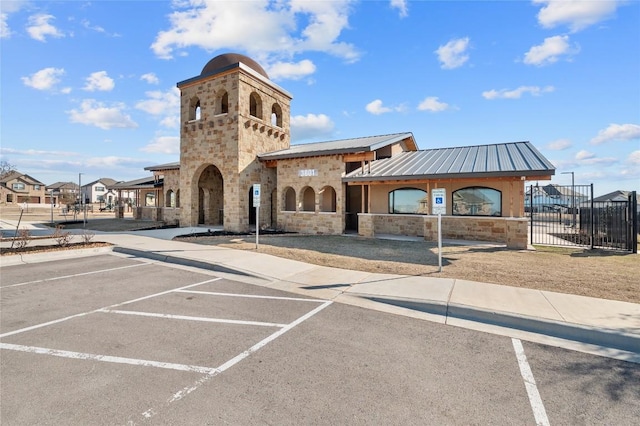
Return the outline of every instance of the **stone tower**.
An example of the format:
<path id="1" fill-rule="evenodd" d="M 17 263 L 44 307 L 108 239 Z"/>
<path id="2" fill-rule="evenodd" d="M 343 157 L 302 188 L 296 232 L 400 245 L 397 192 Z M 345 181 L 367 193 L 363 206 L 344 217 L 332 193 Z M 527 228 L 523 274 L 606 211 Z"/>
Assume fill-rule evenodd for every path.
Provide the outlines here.
<path id="1" fill-rule="evenodd" d="M 290 107 L 291 95 L 268 79 L 268 75 L 258 63 L 244 55 L 228 53 L 217 56 L 206 64 L 200 75 L 178 83 L 181 94 L 180 174 L 181 226 L 212 225 L 223 225 L 226 231 L 241 232 L 254 228 L 256 221 L 251 189 L 254 183 L 261 183 L 261 197 L 259 226 L 268 225 L 275 222 L 276 209 L 272 207 L 272 194 L 276 194 L 276 169 L 258 161 L 257 154 L 290 148 Z"/>

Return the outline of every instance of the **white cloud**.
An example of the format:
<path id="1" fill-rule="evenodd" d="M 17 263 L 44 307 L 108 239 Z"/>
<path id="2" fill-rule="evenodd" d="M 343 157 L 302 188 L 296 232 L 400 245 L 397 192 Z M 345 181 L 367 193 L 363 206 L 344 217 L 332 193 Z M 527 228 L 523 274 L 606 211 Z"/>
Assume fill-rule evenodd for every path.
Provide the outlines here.
<path id="1" fill-rule="evenodd" d="M 596 145 L 617 140 L 631 140 L 640 139 L 640 125 L 632 124 L 610 124 L 607 128 L 600 131 L 597 136 L 590 140 L 590 145 Z"/>
<path id="2" fill-rule="evenodd" d="M 426 97 L 419 105 L 417 109 L 423 111 L 438 112 L 446 110 L 450 108 L 449 104 L 442 102 L 440 102 L 438 97 Z"/>
<path id="3" fill-rule="evenodd" d="M 18 11 L 28 4 L 27 0 L 15 0 L 11 1 L 2 1 L 0 8 L 2 13 L 0 13 L 0 38 L 10 38 L 12 34 L 11 30 L 8 23 L 9 15 Z"/>
<path id="4" fill-rule="evenodd" d="M 555 151 L 560 151 L 565 150 L 569 148 L 573 145 L 571 141 L 567 139 L 559 139 L 548 143 L 546 146 L 547 149 Z"/>
<path id="5" fill-rule="evenodd" d="M 469 37 L 454 39 L 450 40 L 447 44 L 439 46 L 439 48 L 435 51 L 441 64 L 441 68 L 446 69 L 453 69 L 461 66 L 470 58 L 466 53 L 469 43 Z"/>
<path id="6" fill-rule="evenodd" d="M 330 118 L 324 114 L 308 114 L 305 116 L 300 115 L 291 117 L 290 125 L 291 127 L 292 140 L 298 141 L 317 137 L 328 136 L 332 134 L 334 128 L 334 124 Z"/>
<path id="7" fill-rule="evenodd" d="M 146 73 L 141 76 L 140 79 L 150 84 L 159 84 L 159 78 L 153 73 Z"/>
<path id="8" fill-rule="evenodd" d="M 8 20 L 8 14 L 4 13 L 0 13 L 0 38 L 9 38 L 11 35 L 11 31 L 9 27 L 7 22 Z"/>
<path id="9" fill-rule="evenodd" d="M 91 74 L 86 79 L 86 83 L 82 90 L 89 91 L 111 91 L 115 86 L 114 80 L 108 76 L 106 71 L 99 71 Z"/>
<path id="10" fill-rule="evenodd" d="M 161 117 L 160 125 L 170 128 L 175 128 L 179 126 L 180 103 L 180 93 L 178 87 L 174 87 L 164 92 L 160 91 L 150 91 L 145 93 L 147 99 L 137 102 L 135 106 L 136 108 L 154 116 Z"/>
<path id="11" fill-rule="evenodd" d="M 180 136 L 157 136 L 153 141 L 144 147 L 139 150 L 146 152 L 153 153 L 174 154 L 178 154 L 180 151 Z"/>
<path id="12" fill-rule="evenodd" d="M 52 90 L 60 81 L 60 77 L 65 74 L 65 70 L 61 68 L 48 67 L 38 71 L 29 77 L 21 77 L 21 79 L 26 86 L 39 90 Z"/>
<path id="13" fill-rule="evenodd" d="M 576 160 L 583 160 L 593 158 L 595 157 L 595 154 L 591 152 L 585 150 L 581 150 L 577 152 L 575 156 Z"/>
<path id="14" fill-rule="evenodd" d="M 316 71 L 316 67 L 312 61 L 308 60 L 303 60 L 297 63 L 283 62 L 278 62 L 269 66 L 267 73 L 271 79 L 275 80 L 282 79 L 298 80 L 312 74 Z"/>
<path id="15" fill-rule="evenodd" d="M 553 28 L 560 25 L 568 25 L 572 32 L 576 32 L 610 17 L 616 10 L 621 1 L 615 0 L 599 0 L 595 1 L 575 0 L 532 0 L 535 3 L 544 5 L 538 13 L 538 22 L 545 28 Z"/>
<path id="16" fill-rule="evenodd" d="M 630 153 L 627 159 L 627 161 L 628 163 L 640 166 L 640 150 L 638 150 Z"/>
<path id="17" fill-rule="evenodd" d="M 78 123 L 95 126 L 102 129 L 107 130 L 114 128 L 137 128 L 138 126 L 131 118 L 131 117 L 124 112 L 125 108 L 124 104 L 118 103 L 111 106 L 106 106 L 102 103 L 92 99 L 84 99 L 81 104 L 80 109 L 75 109 L 68 111 L 71 123 Z"/>
<path id="18" fill-rule="evenodd" d="M 599 158 L 593 153 L 585 150 L 581 150 L 576 153 L 575 158 L 579 165 L 587 165 L 591 166 L 596 165 L 604 166 L 613 164 L 618 162 L 618 159 L 613 157 L 605 157 Z"/>
<path id="19" fill-rule="evenodd" d="M 492 90 L 483 92 L 482 95 L 485 99 L 493 100 L 494 99 L 517 99 L 521 98 L 523 94 L 528 93 L 534 96 L 538 96 L 544 93 L 552 92 L 556 89 L 552 86 L 547 86 L 543 88 L 536 86 L 521 86 L 516 89 L 511 90 L 507 89 L 503 89 L 499 90 L 492 89 Z"/>
<path id="20" fill-rule="evenodd" d="M 48 21 L 55 20 L 55 16 L 44 14 L 37 14 L 29 17 L 28 22 L 27 31 L 32 38 L 39 41 L 46 42 L 46 37 L 48 36 L 56 38 L 64 37 L 64 34 Z"/>
<path id="21" fill-rule="evenodd" d="M 531 47 L 529 51 L 525 54 L 524 63 L 529 65 L 542 66 L 551 64 L 557 62 L 561 56 L 570 56 L 576 54 L 580 50 L 578 46 L 571 47 L 569 43 L 569 36 L 556 36 L 545 38 L 543 44 Z"/>
<path id="22" fill-rule="evenodd" d="M 408 9 L 407 0 L 390 0 L 391 6 L 393 8 L 398 9 L 400 17 L 404 18 L 404 17 L 408 16 Z"/>
<path id="23" fill-rule="evenodd" d="M 372 114 L 377 115 L 387 113 L 392 111 L 392 108 L 382 106 L 383 103 L 381 99 L 376 99 L 365 106 L 366 111 Z"/>
<path id="24" fill-rule="evenodd" d="M 221 49 L 234 49 L 248 52 L 264 63 L 269 55 L 288 57 L 294 54 L 309 50 L 325 52 L 343 58 L 348 61 L 356 61 L 360 55 L 353 45 L 338 41 L 342 31 L 348 27 L 348 18 L 351 11 L 351 0 L 344 0 L 312 2 L 296 0 L 269 1 L 265 0 L 229 2 L 205 2 L 201 0 L 185 0 L 173 3 L 177 10 L 170 15 L 170 29 L 158 33 L 151 47 L 157 56 L 166 59 L 172 58 L 176 49 L 183 49 L 194 46 L 210 51 Z M 303 22 L 307 24 L 302 28 L 298 28 L 297 24 Z"/>
<path id="25" fill-rule="evenodd" d="M 66 151 L 48 151 L 42 150 L 28 149 L 20 150 L 12 148 L 0 148 L 0 153 L 4 155 L 9 154 L 17 155 L 38 156 L 58 156 L 67 157 L 77 155 L 77 153 Z"/>

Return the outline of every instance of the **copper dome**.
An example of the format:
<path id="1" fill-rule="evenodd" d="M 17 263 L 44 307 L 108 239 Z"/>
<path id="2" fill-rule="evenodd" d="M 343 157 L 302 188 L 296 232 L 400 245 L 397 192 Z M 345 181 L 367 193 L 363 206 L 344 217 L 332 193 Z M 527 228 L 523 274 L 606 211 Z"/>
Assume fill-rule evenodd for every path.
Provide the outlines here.
<path id="1" fill-rule="evenodd" d="M 217 56 L 210 60 L 204 67 L 200 75 L 203 76 L 211 74 L 218 70 L 235 65 L 241 62 L 266 78 L 269 79 L 269 78 L 265 70 L 254 60 L 244 55 L 235 53 L 226 53 Z"/>

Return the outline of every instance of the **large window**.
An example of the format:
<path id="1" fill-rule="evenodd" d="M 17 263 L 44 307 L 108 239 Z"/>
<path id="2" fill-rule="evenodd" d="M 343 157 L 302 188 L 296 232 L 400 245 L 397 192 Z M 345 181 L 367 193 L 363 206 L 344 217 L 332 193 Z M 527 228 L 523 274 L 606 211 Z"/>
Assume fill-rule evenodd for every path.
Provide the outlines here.
<path id="1" fill-rule="evenodd" d="M 398 214 L 428 214 L 427 195 L 426 191 L 414 188 L 402 188 L 389 192 L 389 213 Z"/>
<path id="2" fill-rule="evenodd" d="M 13 183 L 12 185 L 12 189 L 15 190 L 24 190 L 25 188 L 25 184 L 23 183 L 17 182 L 19 183 Z"/>
<path id="3" fill-rule="evenodd" d="M 468 187 L 453 192 L 452 197 L 452 209 L 453 215 L 491 216 L 501 216 L 501 192 L 492 188 L 480 187 Z"/>

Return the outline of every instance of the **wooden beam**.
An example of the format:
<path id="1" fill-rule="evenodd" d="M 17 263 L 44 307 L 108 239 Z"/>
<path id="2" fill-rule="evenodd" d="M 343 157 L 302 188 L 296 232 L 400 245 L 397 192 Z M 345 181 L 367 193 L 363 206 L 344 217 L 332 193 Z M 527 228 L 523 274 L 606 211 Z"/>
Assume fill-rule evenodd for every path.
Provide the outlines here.
<path id="1" fill-rule="evenodd" d="M 277 160 L 266 160 L 265 162 L 265 166 L 268 168 L 277 168 Z"/>
<path id="2" fill-rule="evenodd" d="M 347 154 L 343 155 L 343 162 L 354 162 L 371 161 L 375 159 L 375 154 L 372 150 L 368 152 L 364 152 L 351 154 Z"/>

